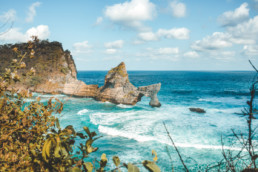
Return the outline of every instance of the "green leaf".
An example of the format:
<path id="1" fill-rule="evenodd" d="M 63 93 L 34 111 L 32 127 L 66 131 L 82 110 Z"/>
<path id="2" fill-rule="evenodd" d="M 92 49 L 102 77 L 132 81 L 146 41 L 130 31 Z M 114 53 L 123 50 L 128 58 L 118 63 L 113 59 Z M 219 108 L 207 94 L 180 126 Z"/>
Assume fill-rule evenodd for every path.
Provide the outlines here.
<path id="1" fill-rule="evenodd" d="M 92 172 L 93 171 L 93 167 L 92 163 L 88 162 L 84 163 L 83 165 L 87 172 Z"/>
<path id="2" fill-rule="evenodd" d="M 54 156 L 57 158 L 58 158 L 62 157 L 60 156 L 60 152 L 61 150 L 60 145 L 57 145 L 54 152 Z"/>
<path id="3" fill-rule="evenodd" d="M 60 126 L 58 118 L 57 117 L 55 123 L 56 121 L 56 127 L 60 130 L 61 129 Z"/>
<path id="4" fill-rule="evenodd" d="M 67 171 L 70 172 L 82 172 L 82 170 L 81 169 L 77 167 L 72 167 L 74 168 L 71 168 Z"/>
<path id="5" fill-rule="evenodd" d="M 138 167 L 133 165 L 134 164 L 128 163 L 127 166 L 128 172 L 140 172 L 139 168 Z"/>
<path id="6" fill-rule="evenodd" d="M 91 145 L 92 145 L 93 141 L 92 139 L 88 139 L 86 142 L 86 150 L 88 154 L 94 151 L 93 150 L 93 149 Z"/>
<path id="7" fill-rule="evenodd" d="M 157 167 L 156 163 L 151 161 L 146 160 L 142 162 L 143 166 L 151 172 L 160 172 L 160 170 L 158 166 Z"/>
<path id="8" fill-rule="evenodd" d="M 113 161 L 117 168 L 120 164 L 120 160 L 118 156 L 113 156 L 112 161 L 113 159 Z"/>
<path id="9" fill-rule="evenodd" d="M 70 131 L 73 135 L 74 134 L 76 133 L 72 125 L 67 125 L 69 126 L 66 126 L 64 130 Z"/>
<path id="10" fill-rule="evenodd" d="M 91 133 L 88 127 L 84 126 L 86 127 L 83 127 L 83 128 L 90 138 L 91 138 Z"/>
<path id="11" fill-rule="evenodd" d="M 43 155 L 44 160 L 48 162 L 48 159 L 46 158 L 50 157 L 50 152 L 52 145 L 52 139 L 50 138 L 46 140 L 44 144 L 42 152 L 42 157 Z"/>
<path id="12" fill-rule="evenodd" d="M 153 158 L 153 160 L 155 163 L 158 159 L 157 154 L 155 150 L 152 150 L 152 155 L 156 156 Z"/>
<path id="13" fill-rule="evenodd" d="M 68 157 L 69 154 L 68 153 L 66 149 L 64 148 L 66 147 L 61 147 L 61 155 L 65 157 L 65 158 Z"/>
<path id="14" fill-rule="evenodd" d="M 102 168 L 106 166 L 108 160 L 105 153 L 103 153 L 101 157 L 100 165 Z"/>
<path id="15" fill-rule="evenodd" d="M 81 139 L 85 139 L 86 137 L 82 134 L 84 133 L 77 133 L 75 134 L 81 138 Z"/>

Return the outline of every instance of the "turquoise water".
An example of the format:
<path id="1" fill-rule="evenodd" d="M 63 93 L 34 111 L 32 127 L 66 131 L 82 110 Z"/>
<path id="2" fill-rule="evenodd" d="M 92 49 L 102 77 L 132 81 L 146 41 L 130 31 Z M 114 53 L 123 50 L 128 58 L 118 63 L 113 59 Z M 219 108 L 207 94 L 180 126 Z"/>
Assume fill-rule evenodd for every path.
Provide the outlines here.
<path id="1" fill-rule="evenodd" d="M 254 76 L 255 72 L 193 72 L 171 71 L 154 72 L 148 71 L 129 71 L 129 80 L 136 86 L 142 86 L 161 82 L 162 86 L 158 96 L 162 106 L 159 108 L 151 108 L 148 104 L 150 98 L 143 98 L 141 102 L 134 106 L 122 105 L 116 105 L 106 102 L 96 102 L 95 100 L 86 98 L 73 98 L 62 95 L 56 96 L 65 102 L 64 111 L 60 118 L 61 126 L 73 125 L 77 131 L 82 131 L 83 126 L 87 126 L 94 130 L 103 137 L 95 142 L 95 146 L 100 147 L 98 151 L 92 154 L 92 157 L 100 157 L 102 153 L 106 153 L 109 160 L 108 168 L 113 169 L 112 156 L 118 155 L 122 162 L 140 162 L 144 160 L 152 160 L 151 152 L 153 148 L 158 154 L 158 164 L 162 171 L 171 171 L 172 164 L 176 172 L 184 169 L 166 133 L 163 122 L 165 122 L 169 131 L 184 159 L 188 167 L 193 171 L 200 170 L 204 170 L 207 165 L 214 163 L 222 159 L 221 148 L 221 135 L 224 139 L 225 144 L 225 149 L 236 151 L 240 149 L 238 143 L 231 147 L 232 129 L 239 133 L 246 133 L 247 126 L 245 118 L 239 115 L 246 104 L 249 94 L 249 87 Z M 88 84 L 96 84 L 103 85 L 106 72 L 100 71 L 101 72 L 78 71 L 78 79 L 82 80 Z M 206 110 L 205 114 L 194 113 L 189 111 L 188 107 L 199 107 Z M 172 159 L 171 163 L 167 150 L 169 150 Z M 49 98 L 49 95 L 43 95 L 43 99 Z M 255 120 L 254 125 L 258 125 Z"/>

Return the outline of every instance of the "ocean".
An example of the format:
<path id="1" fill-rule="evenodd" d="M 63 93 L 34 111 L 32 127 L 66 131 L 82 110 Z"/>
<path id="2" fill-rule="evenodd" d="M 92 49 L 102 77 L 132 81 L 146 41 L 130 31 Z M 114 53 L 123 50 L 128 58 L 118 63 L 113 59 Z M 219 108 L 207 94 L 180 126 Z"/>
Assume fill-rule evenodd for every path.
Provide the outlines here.
<path id="1" fill-rule="evenodd" d="M 119 104 L 117 105 L 107 102 L 98 102 L 89 98 L 75 98 L 62 95 L 56 95 L 65 103 L 63 113 L 59 117 L 62 128 L 68 125 L 73 125 L 77 131 L 83 131 L 83 126 L 88 126 L 91 130 L 96 132 L 103 137 L 95 141 L 94 146 L 100 149 L 96 152 L 91 154 L 91 158 L 97 157 L 99 160 L 102 153 L 106 154 L 109 161 L 107 170 L 116 168 L 112 162 L 112 156 L 117 155 L 123 163 L 139 163 L 145 160 L 152 160 L 152 150 L 156 151 L 158 156 L 158 160 L 157 164 L 162 171 L 172 171 L 172 167 L 175 171 L 182 171 L 183 167 L 175 150 L 171 143 L 164 127 L 163 122 L 166 124 L 169 132 L 180 152 L 186 164 L 191 171 L 204 171 L 207 166 L 210 166 L 223 159 L 221 148 L 221 141 L 223 139 L 224 149 L 236 152 L 241 149 L 232 132 L 247 134 L 247 126 L 246 117 L 241 116 L 241 111 L 247 106 L 246 102 L 249 98 L 249 89 L 256 72 L 240 71 L 205 72 L 199 71 L 128 71 L 129 79 L 132 84 L 136 86 L 144 86 L 161 82 L 161 89 L 157 96 L 162 105 L 160 108 L 153 108 L 148 105 L 150 99 L 145 97 L 139 102 L 133 106 Z M 78 79 L 83 81 L 87 84 L 94 84 L 103 85 L 106 71 L 78 71 Z M 194 113 L 189 110 L 190 107 L 195 107 L 202 108 L 207 112 L 204 114 Z M 43 98 L 48 99 L 51 95 L 43 95 Z M 254 119 L 254 126 L 258 126 L 258 122 Z M 146 171 L 142 167 L 140 171 Z M 255 143 L 258 138 L 254 137 Z M 79 138 L 76 142 L 80 143 Z"/>

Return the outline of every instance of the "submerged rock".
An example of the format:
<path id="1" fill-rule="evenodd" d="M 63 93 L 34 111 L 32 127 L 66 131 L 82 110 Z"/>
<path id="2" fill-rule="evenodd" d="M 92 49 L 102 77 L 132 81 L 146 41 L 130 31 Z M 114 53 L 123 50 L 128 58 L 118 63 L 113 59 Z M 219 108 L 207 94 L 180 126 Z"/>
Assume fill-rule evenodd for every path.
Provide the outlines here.
<path id="1" fill-rule="evenodd" d="M 109 71 L 105 78 L 105 85 L 100 88 L 99 93 L 96 99 L 100 101 L 107 101 L 118 104 L 122 104 L 133 105 L 137 103 L 137 102 L 141 100 L 142 96 L 150 97 L 151 99 L 149 105 L 153 107 L 160 107 L 161 105 L 158 99 L 157 94 L 160 89 L 161 85 L 161 83 L 148 86 L 139 87 L 139 88 L 136 87 L 130 83 L 124 62 L 123 62 L 118 65 L 118 66 L 114 68 Z"/>
<path id="2" fill-rule="evenodd" d="M 199 108 L 190 108 L 188 109 L 192 112 L 201 113 L 205 113 L 207 112 L 203 109 Z"/>

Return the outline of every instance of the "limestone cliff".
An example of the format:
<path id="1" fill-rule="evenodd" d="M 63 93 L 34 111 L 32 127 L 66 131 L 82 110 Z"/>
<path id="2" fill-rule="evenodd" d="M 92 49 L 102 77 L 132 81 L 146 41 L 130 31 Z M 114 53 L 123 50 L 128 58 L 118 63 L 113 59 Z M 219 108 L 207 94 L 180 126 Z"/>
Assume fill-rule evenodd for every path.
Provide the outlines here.
<path id="1" fill-rule="evenodd" d="M 68 50 L 64 51 L 60 42 L 56 42 L 41 41 L 36 44 L 35 54 L 35 58 L 24 58 L 27 67 L 18 71 L 22 81 L 12 86 L 12 87 L 25 89 L 29 89 L 35 92 L 56 94 L 59 93 L 80 97 L 89 97 L 101 101 L 107 101 L 118 104 L 124 104 L 133 105 L 140 101 L 142 96 L 146 96 L 151 98 L 150 105 L 153 107 L 159 107 L 160 105 L 157 96 L 157 94 L 160 89 L 161 84 L 156 84 L 149 86 L 141 87 L 137 88 L 130 83 L 128 77 L 125 65 L 123 62 L 116 67 L 110 70 L 106 76 L 104 86 L 100 88 L 96 85 L 88 85 L 77 79 L 77 73 L 75 64 L 72 56 Z M 0 71 L 1 73 L 10 65 L 12 60 L 17 58 L 12 49 L 16 47 L 23 52 L 29 51 L 26 43 L 22 43 L 20 44 L 16 44 L 0 45 Z M 24 74 L 33 67 L 36 71 L 35 76 L 27 77 Z"/>
<path id="2" fill-rule="evenodd" d="M 61 43 L 57 42 L 39 41 L 35 46 L 35 58 L 31 58 L 27 57 L 23 60 L 26 64 L 26 69 L 19 69 L 18 71 L 21 77 L 21 82 L 20 82 L 13 86 L 17 88 L 29 89 L 32 91 L 44 93 L 62 93 L 77 96 L 83 97 L 87 95 L 92 98 L 96 93 L 98 86 L 88 85 L 81 81 L 77 80 L 77 73 L 75 64 L 72 56 L 68 50 L 64 51 Z M 10 65 L 12 60 L 18 58 L 12 49 L 16 47 L 24 53 L 28 51 L 28 43 L 21 43 L 19 44 L 9 44 L 0 46 L 0 71 L 1 73 Z M 33 67 L 36 71 L 35 76 L 29 77 L 25 77 L 24 74 Z"/>
<path id="3" fill-rule="evenodd" d="M 114 68 L 109 71 L 105 78 L 105 85 L 100 88 L 99 93 L 96 98 L 97 100 L 104 101 L 109 101 L 114 103 L 118 103 L 132 105 L 136 104 L 137 102 L 141 100 L 142 96 L 151 97 L 150 106 L 155 107 L 160 107 L 161 105 L 157 97 L 157 93 L 159 92 L 161 85 L 161 83 L 148 86 L 141 87 L 137 88 L 129 82 L 129 80 L 125 65 L 122 61 L 118 66 Z"/>

